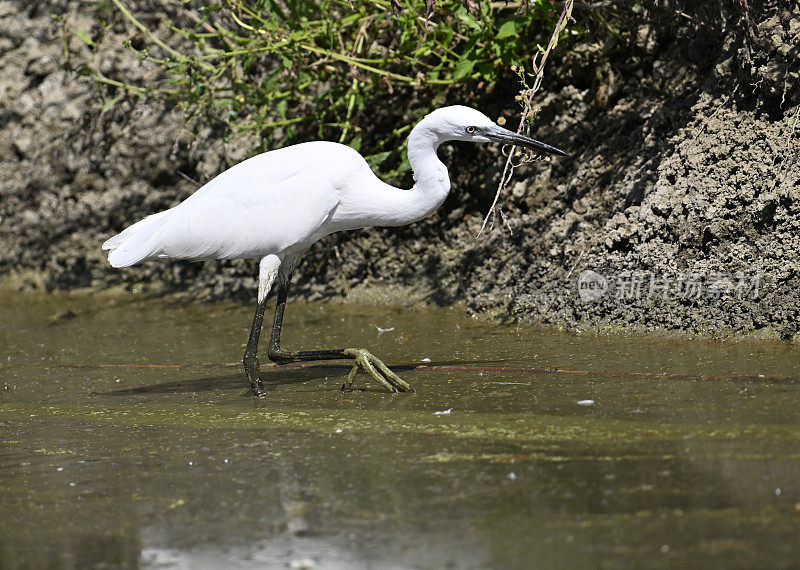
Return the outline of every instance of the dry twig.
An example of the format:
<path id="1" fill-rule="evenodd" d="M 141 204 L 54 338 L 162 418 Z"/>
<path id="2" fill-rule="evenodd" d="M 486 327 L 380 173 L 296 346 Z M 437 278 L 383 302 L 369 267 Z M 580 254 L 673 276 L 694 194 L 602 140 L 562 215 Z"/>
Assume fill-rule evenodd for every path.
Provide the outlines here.
<path id="1" fill-rule="evenodd" d="M 524 89 L 518 97 L 523 107 L 522 115 L 516 133 L 528 132 L 531 124 L 538 111 L 533 102 L 535 94 L 540 88 L 544 75 L 545 64 L 550 53 L 557 44 L 559 35 L 566 27 L 571 17 L 574 0 L 566 0 L 562 11 L 546 49 L 541 49 L 533 58 L 532 65 L 534 82 L 532 87 L 527 88 L 525 70 L 518 70 Z M 492 204 L 483 222 L 477 237 L 482 234 L 491 218 L 496 217 L 498 201 L 502 192 L 506 189 L 515 169 L 523 162 L 527 162 L 531 158 L 523 158 L 521 162 L 515 164 L 513 160 L 516 154 L 517 147 L 513 145 L 506 155 L 507 157 L 499 185 Z M 500 212 L 506 226 L 512 231 L 510 225 L 504 215 Z M 493 221 L 490 230 L 495 226 Z M 537 60 L 541 54 L 541 58 Z"/>

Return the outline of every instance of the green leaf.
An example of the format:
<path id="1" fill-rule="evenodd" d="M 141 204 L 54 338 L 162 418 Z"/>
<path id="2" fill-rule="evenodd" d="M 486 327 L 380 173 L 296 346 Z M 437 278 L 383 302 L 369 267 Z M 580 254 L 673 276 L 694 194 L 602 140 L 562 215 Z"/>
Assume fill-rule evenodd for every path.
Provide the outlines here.
<path id="1" fill-rule="evenodd" d="M 105 102 L 101 109 L 101 114 L 105 113 L 115 106 L 123 97 L 122 95 L 116 97 Z"/>
<path id="2" fill-rule="evenodd" d="M 77 38 L 89 47 L 93 48 L 95 44 L 94 43 L 89 33 L 85 31 L 81 30 L 76 30 L 74 33 L 75 37 Z"/>
<path id="3" fill-rule="evenodd" d="M 456 64 L 454 70 L 453 78 L 455 81 L 459 81 L 465 78 L 471 74 L 475 65 L 475 61 L 470 59 L 460 59 Z"/>
<path id="4" fill-rule="evenodd" d="M 286 119 L 286 113 L 288 109 L 288 103 L 285 99 L 281 99 L 278 103 L 275 108 L 276 112 L 282 119 Z"/>
<path id="5" fill-rule="evenodd" d="M 481 76 L 481 79 L 493 79 L 494 73 L 494 65 L 490 62 L 483 62 L 479 64 L 477 69 Z"/>
<path id="6" fill-rule="evenodd" d="M 367 156 L 365 158 L 371 168 L 375 168 L 381 164 L 388 158 L 391 153 L 390 151 L 382 152 Z"/>
<path id="7" fill-rule="evenodd" d="M 512 19 L 508 20 L 502 24 L 496 36 L 497 39 L 503 39 L 517 35 L 521 31 L 518 22 Z"/>
<path id="8" fill-rule="evenodd" d="M 400 177 L 401 176 L 411 171 L 411 167 L 405 154 L 396 172 L 396 176 Z"/>

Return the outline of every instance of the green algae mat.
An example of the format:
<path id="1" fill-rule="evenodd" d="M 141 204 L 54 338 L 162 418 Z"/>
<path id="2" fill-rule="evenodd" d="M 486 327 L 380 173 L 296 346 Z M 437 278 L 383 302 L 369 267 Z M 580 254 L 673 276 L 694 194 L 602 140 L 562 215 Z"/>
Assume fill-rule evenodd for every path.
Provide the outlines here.
<path id="1" fill-rule="evenodd" d="M 606 568 L 796 568 L 800 557 L 800 367 L 798 351 L 789 344 L 559 334 L 524 327 L 492 325 L 466 318 L 459 309 L 360 306 L 292 302 L 284 327 L 284 346 L 301 349 L 362 345 L 392 365 L 418 392 L 391 395 L 360 374 L 351 393 L 339 390 L 350 366 L 262 367 L 268 398 L 256 401 L 238 364 L 251 320 L 251 307 L 189 304 L 165 298 L 4 294 L 0 304 L 0 568 Z"/>

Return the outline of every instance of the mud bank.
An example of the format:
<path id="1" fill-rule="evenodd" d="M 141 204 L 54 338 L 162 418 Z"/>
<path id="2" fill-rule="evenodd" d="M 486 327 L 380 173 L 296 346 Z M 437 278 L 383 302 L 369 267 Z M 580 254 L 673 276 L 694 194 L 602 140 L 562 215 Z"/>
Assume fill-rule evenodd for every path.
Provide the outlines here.
<path id="1" fill-rule="evenodd" d="M 571 151 L 576 159 L 523 166 L 503 204 L 514 233 L 501 227 L 475 239 L 502 167 L 496 149 L 451 146 L 440 152 L 450 165 L 454 188 L 441 210 L 426 220 L 406 228 L 369 230 L 331 237 L 314 247 L 299 269 L 296 292 L 304 296 L 354 296 L 381 299 L 420 299 L 441 304 L 461 302 L 480 315 L 583 330 L 662 331 L 688 335 L 749 335 L 790 340 L 798 333 L 800 222 L 800 80 L 800 8 L 796 3 L 765 2 L 750 6 L 750 32 L 734 4 L 712 17 L 659 17 L 641 24 L 629 51 L 598 65 L 601 46 L 576 46 L 554 63 L 543 93 L 539 138 Z M 93 30 L 93 3 L 9 2 L 0 7 L 0 241 L 0 275 L 6 284 L 20 288 L 103 288 L 120 283 L 184 292 L 202 299 L 234 298 L 249 302 L 256 294 L 253 263 L 150 263 L 123 271 L 111 270 L 98 248 L 103 240 L 136 219 L 178 203 L 197 187 L 179 173 L 203 182 L 249 154 L 246 138 L 224 144 L 209 131 L 192 136 L 175 110 L 128 99 L 105 111 L 99 88 L 65 68 L 60 24 L 49 15 L 57 12 L 75 29 Z M 144 78 L 155 73 L 119 46 L 133 34 L 121 22 L 103 35 L 103 50 L 69 44 L 72 69 L 86 61 L 110 77 Z M 494 115 L 513 109 L 513 89 L 474 101 L 453 92 L 449 103 L 471 103 Z M 137 2 L 142 19 L 155 25 L 167 8 L 156 2 Z"/>

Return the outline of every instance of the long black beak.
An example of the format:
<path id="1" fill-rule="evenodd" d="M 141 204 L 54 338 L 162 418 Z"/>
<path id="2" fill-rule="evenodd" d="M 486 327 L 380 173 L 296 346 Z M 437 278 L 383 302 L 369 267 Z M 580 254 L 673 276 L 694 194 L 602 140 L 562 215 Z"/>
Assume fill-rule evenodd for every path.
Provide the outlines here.
<path id="1" fill-rule="evenodd" d="M 519 146 L 527 148 L 543 153 L 547 153 L 567 157 L 571 155 L 557 148 L 520 134 L 511 131 L 496 125 L 494 125 L 485 129 L 482 134 L 494 142 Z"/>

